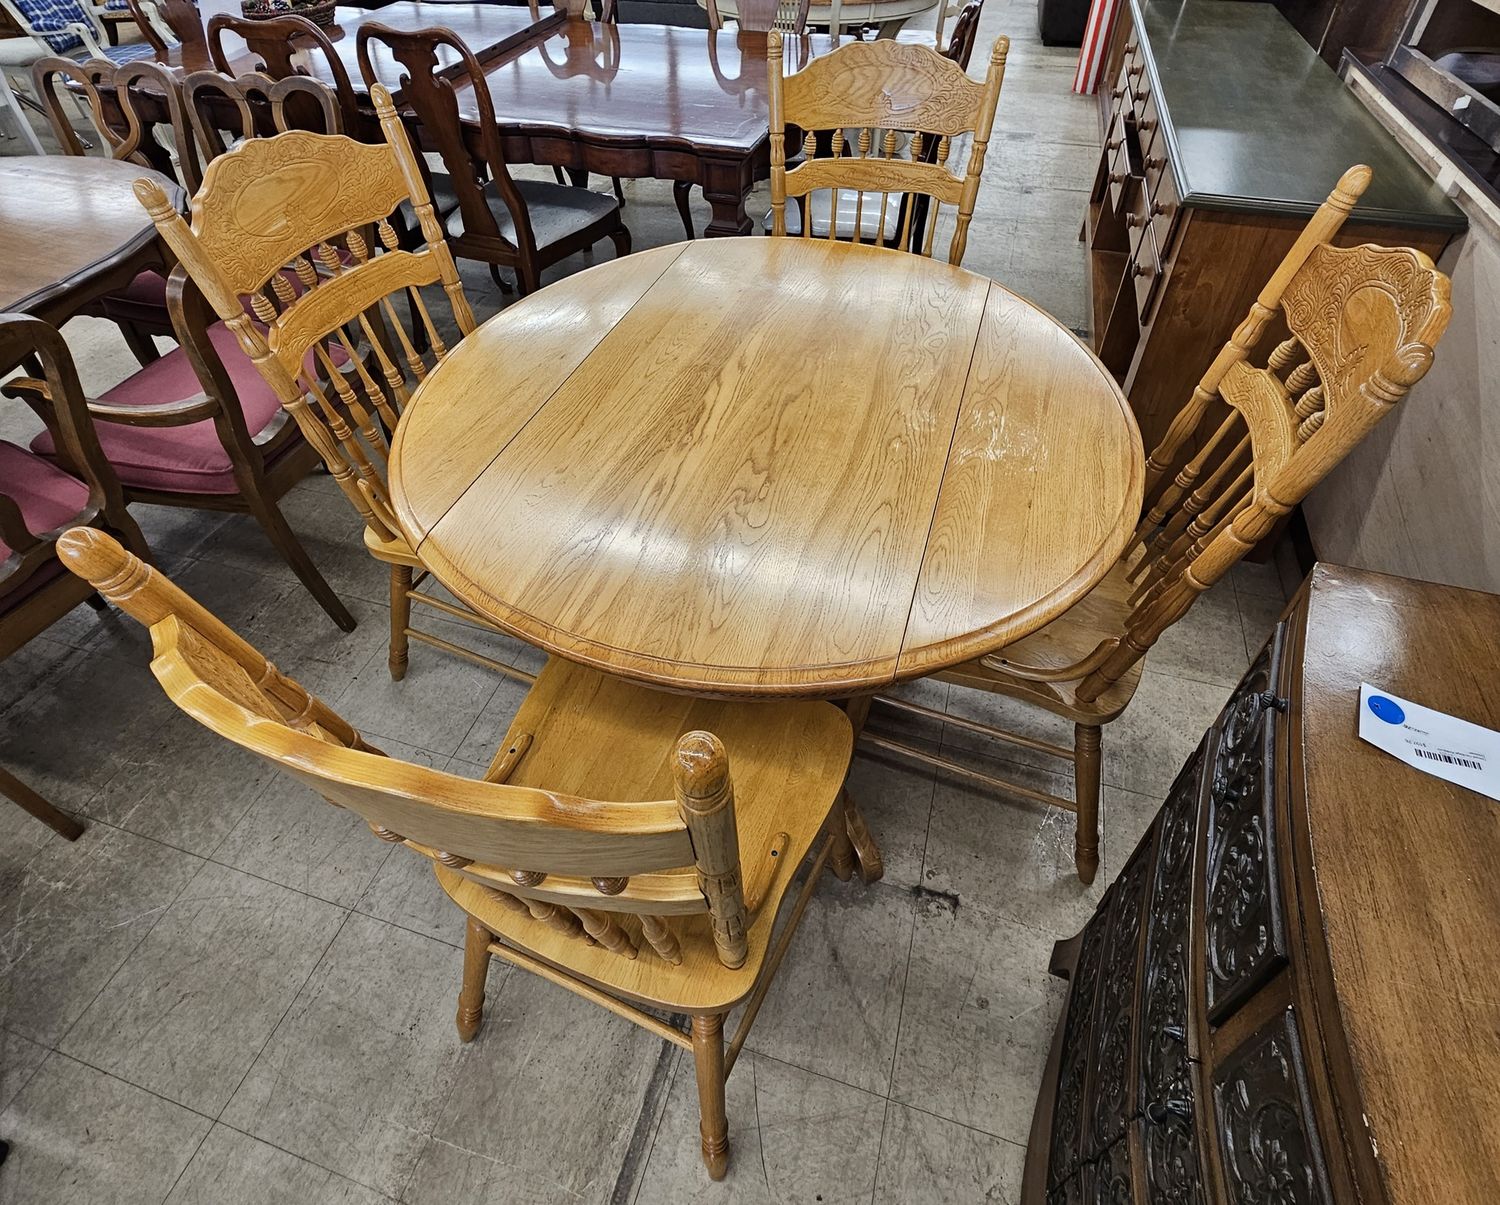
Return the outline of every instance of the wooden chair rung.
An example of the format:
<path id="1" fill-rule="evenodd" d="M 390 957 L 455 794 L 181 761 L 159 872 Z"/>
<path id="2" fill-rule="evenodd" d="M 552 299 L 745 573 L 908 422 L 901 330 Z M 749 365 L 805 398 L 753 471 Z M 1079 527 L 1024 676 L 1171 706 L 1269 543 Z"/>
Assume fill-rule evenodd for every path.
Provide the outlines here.
<path id="1" fill-rule="evenodd" d="M 1015 782 L 975 770 L 952 759 L 928 753 L 913 746 L 874 734 L 867 729 L 859 735 L 859 741 L 987 785 L 1003 792 L 1073 812 L 1078 811 L 1076 801 L 1028 787 Z"/>
<path id="2" fill-rule="evenodd" d="M 1036 738 L 1010 732 L 995 726 L 953 715 L 886 695 L 875 695 L 873 701 L 897 710 L 935 720 L 1006 743 L 1029 749 L 1071 762 L 1076 757 L 1072 749 Z"/>
<path id="3" fill-rule="evenodd" d="M 535 682 L 535 676 L 525 671 L 498 661 L 486 655 L 459 645 L 415 628 L 407 627 L 405 631 L 409 638 L 469 660 L 484 667 L 498 672 L 512 679 L 529 685 Z"/>

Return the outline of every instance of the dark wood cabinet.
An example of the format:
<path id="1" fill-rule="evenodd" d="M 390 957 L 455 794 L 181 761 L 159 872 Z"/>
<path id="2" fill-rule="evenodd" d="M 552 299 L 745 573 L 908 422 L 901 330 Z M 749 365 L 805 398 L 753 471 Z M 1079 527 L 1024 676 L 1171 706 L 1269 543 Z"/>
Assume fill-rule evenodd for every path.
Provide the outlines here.
<path id="1" fill-rule="evenodd" d="M 1462 213 L 1270 4 L 1195 0 L 1130 0 L 1120 10 L 1098 96 L 1103 148 L 1084 220 L 1093 349 L 1126 389 L 1148 448 L 1154 447 L 1312 214 L 1347 168 L 1361 162 L 1373 168 L 1373 182 L 1336 241 L 1414 246 L 1436 259 L 1452 236 L 1467 227 Z"/>
<path id="2" fill-rule="evenodd" d="M 1172 785 L 1154 822 L 1079 935 L 1055 947 L 1052 970 L 1071 981 L 1033 1121 L 1023 1192 L 1025 1205 L 1428 1205 L 1477 1205 L 1500 1200 L 1500 1123 L 1493 1097 L 1500 1075 L 1500 1003 L 1494 959 L 1500 931 L 1500 804 L 1407 767 L 1356 738 L 1361 681 L 1500 729 L 1500 597 L 1319 565 Z"/>

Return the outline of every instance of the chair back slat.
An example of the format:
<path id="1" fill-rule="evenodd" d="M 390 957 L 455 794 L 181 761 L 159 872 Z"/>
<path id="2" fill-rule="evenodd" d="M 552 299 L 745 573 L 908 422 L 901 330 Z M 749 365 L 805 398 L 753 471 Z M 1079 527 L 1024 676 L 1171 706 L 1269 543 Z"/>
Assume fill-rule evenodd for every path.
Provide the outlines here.
<path id="1" fill-rule="evenodd" d="M 1345 458 L 1426 372 L 1451 314 L 1449 281 L 1425 254 L 1407 247 L 1333 246 L 1331 242 L 1370 181 L 1370 169 L 1359 165 L 1347 171 L 1291 249 L 1148 460 L 1147 508 L 1125 555 L 1135 587 L 1125 630 L 1099 668 L 1085 678 L 1077 693 L 1084 701 L 1098 697 L 1150 648 L 1166 628 L 1184 615 L 1198 595 L 1220 579 Z"/>
<path id="2" fill-rule="evenodd" d="M 740 31 L 751 33 L 768 33 L 773 30 L 800 35 L 806 31 L 810 0 L 737 0 L 735 22 Z M 707 0 L 707 12 L 711 30 L 723 29 L 724 19 L 714 0 Z"/>
<path id="3" fill-rule="evenodd" d="M 335 135 L 343 132 L 343 120 L 334 91 L 319 81 L 298 74 L 279 79 L 258 71 L 231 78 L 217 71 L 199 71 L 186 76 L 181 80 L 182 106 L 203 164 L 211 163 L 244 140 L 295 130 Z"/>
<path id="4" fill-rule="evenodd" d="M 118 65 L 106 59 L 91 59 L 80 63 L 62 57 L 44 57 L 32 64 L 32 80 L 54 134 L 66 155 L 88 154 L 71 119 L 85 107 L 95 133 L 112 158 L 133 162 L 192 184 L 198 174 L 193 148 L 177 146 L 179 128 L 184 128 L 179 85 L 171 73 L 157 63 L 138 61 Z M 138 100 L 150 94 L 155 112 L 165 114 L 165 120 L 146 119 Z"/>
<path id="5" fill-rule="evenodd" d="M 374 100 L 387 143 L 362 144 L 342 136 L 296 131 L 247 140 L 213 160 L 193 201 L 191 224 L 181 218 L 158 187 L 141 181 L 136 191 L 180 263 L 255 364 L 371 530 L 382 542 L 399 538 L 387 481 L 388 440 L 413 387 L 427 374 L 426 357 L 441 361 L 448 347 L 420 289 L 440 285 L 461 337 L 475 322 L 427 194 L 419 164 L 385 90 L 376 86 Z M 402 250 L 390 216 L 409 200 L 427 243 L 421 251 Z M 321 87 L 312 81 L 287 79 L 271 85 L 271 97 Z M 421 334 L 410 335 L 392 300 L 404 294 Z M 225 93 L 240 81 L 203 82 Z"/>
<path id="6" fill-rule="evenodd" d="M 264 657 L 148 564 L 96 529 L 72 528 L 57 541 L 58 554 L 66 566 L 151 631 L 153 672 L 170 698 L 196 720 L 307 785 L 331 804 L 359 813 L 379 840 L 405 845 L 482 886 L 493 900 L 631 959 L 644 944 L 667 963 L 682 962 L 681 937 L 664 919 L 673 915 L 707 915 L 715 953 L 731 969 L 745 963 L 747 922 L 729 766 L 722 744 L 709 733 L 691 732 L 680 738 L 673 761 L 674 799 L 619 802 L 585 799 L 527 786 L 475 781 L 389 758 L 364 742 L 355 729 L 323 703 L 276 670 Z"/>
<path id="7" fill-rule="evenodd" d="M 803 237 L 813 237 L 813 227 L 827 214 L 823 236 L 898 247 L 930 256 L 943 205 L 953 210 L 953 230 L 948 257 L 954 265 L 962 261 L 1001 86 L 1009 43 L 1003 36 L 994 45 L 985 81 L 972 81 L 957 62 L 924 46 L 887 40 L 850 42 L 787 76 L 781 36 L 773 31 L 768 38 L 773 235 L 787 233 L 786 203 L 789 196 L 799 204 Z M 803 131 L 799 163 L 788 166 L 785 129 L 790 126 Z M 959 171 L 951 161 L 960 138 L 968 150 Z"/>
<path id="8" fill-rule="evenodd" d="M 359 99 L 342 58 L 326 32 L 307 18 L 290 13 L 267 19 L 251 19 L 229 13 L 216 13 L 209 21 L 206 31 L 210 56 L 217 72 L 231 76 L 247 71 L 243 61 L 230 57 L 225 44 L 226 35 L 242 40 L 256 65 L 251 70 L 277 80 L 311 77 L 331 87 L 340 115 L 340 127 L 321 126 L 323 132 L 343 132 L 362 141 L 367 140 Z M 312 128 L 304 124 L 286 128 Z"/>

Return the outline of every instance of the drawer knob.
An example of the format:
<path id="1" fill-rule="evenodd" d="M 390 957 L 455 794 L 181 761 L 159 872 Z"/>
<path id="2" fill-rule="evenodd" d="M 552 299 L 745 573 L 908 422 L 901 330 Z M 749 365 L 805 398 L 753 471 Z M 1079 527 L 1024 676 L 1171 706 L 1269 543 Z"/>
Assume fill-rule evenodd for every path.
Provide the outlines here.
<path id="1" fill-rule="evenodd" d="M 1125 51 L 1125 55 L 1133 55 L 1138 49 L 1138 43 L 1134 38 L 1126 42 Z"/>
<path id="2" fill-rule="evenodd" d="M 1144 227 L 1146 224 L 1146 219 L 1140 215 L 1135 213 L 1127 214 L 1126 221 L 1127 226 L 1134 227 Z"/>
<path id="3" fill-rule="evenodd" d="M 1118 184 L 1125 182 L 1128 178 L 1128 172 L 1111 172 L 1108 177 L 1110 182 Z"/>
<path id="4" fill-rule="evenodd" d="M 1132 79 L 1139 77 L 1143 71 L 1143 67 L 1139 64 L 1131 65 L 1127 70 L 1127 78 Z"/>
<path id="5" fill-rule="evenodd" d="M 1148 264 L 1137 263 L 1134 268 L 1134 275 L 1138 277 L 1146 278 L 1155 275 L 1155 266 Z"/>
<path id="6" fill-rule="evenodd" d="M 1125 93 L 1125 88 L 1122 86 L 1117 86 L 1111 90 L 1111 94 L 1112 98 L 1117 100 L 1122 99 Z"/>
<path id="7" fill-rule="evenodd" d="M 1284 712 L 1288 707 L 1288 700 L 1279 697 L 1272 691 L 1266 691 L 1256 695 L 1256 701 L 1262 709 Z"/>
<path id="8" fill-rule="evenodd" d="M 1123 139 L 1117 138 L 1107 141 L 1105 149 L 1110 152 L 1117 150 L 1121 145 Z"/>
<path id="9" fill-rule="evenodd" d="M 1151 119 L 1148 119 L 1138 122 L 1138 130 L 1143 133 L 1148 133 L 1154 129 L 1157 124 L 1155 120 Z"/>
<path id="10" fill-rule="evenodd" d="M 1145 159 L 1144 166 L 1152 170 L 1160 170 L 1165 168 L 1167 160 L 1163 157 L 1156 156 L 1152 156 Z"/>
<path id="11" fill-rule="evenodd" d="M 1181 1100 L 1170 1100 L 1166 1102 L 1149 1102 L 1145 1109 L 1146 1116 L 1153 1124 L 1160 1125 L 1166 1124 L 1174 1117 L 1190 1120 L 1193 1115 L 1191 1103 Z"/>
<path id="12" fill-rule="evenodd" d="M 1166 211 L 1160 202 L 1153 202 L 1151 206 L 1151 216 L 1155 217 L 1164 215 Z"/>

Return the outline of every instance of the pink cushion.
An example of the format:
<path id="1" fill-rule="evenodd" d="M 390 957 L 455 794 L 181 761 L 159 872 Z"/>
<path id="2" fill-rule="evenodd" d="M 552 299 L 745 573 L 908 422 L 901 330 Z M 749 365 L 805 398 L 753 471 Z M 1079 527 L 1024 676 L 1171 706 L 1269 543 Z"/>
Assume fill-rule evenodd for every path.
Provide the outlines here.
<path id="1" fill-rule="evenodd" d="M 19 509 L 27 530 L 37 536 L 69 524 L 88 503 L 89 491 L 85 484 L 55 465 L 12 443 L 0 440 L 0 489 Z M 0 539 L 0 563 L 7 559 L 13 550 Z"/>
<path id="2" fill-rule="evenodd" d="M 158 306 L 165 310 L 167 281 L 161 273 L 153 270 L 148 270 L 140 273 L 124 288 L 110 295 L 110 299 L 120 299 L 140 305 Z"/>
<path id="3" fill-rule="evenodd" d="M 103 451 L 125 486 L 172 493 L 235 494 L 238 490 L 227 454 L 211 419 L 176 427 L 132 427 L 100 420 L 94 425 Z M 99 399 L 118 405 L 150 405 L 187 399 L 204 392 L 184 350 L 177 348 L 141 369 Z M 282 412 L 276 396 L 227 328 L 221 322 L 209 328 L 209 337 L 232 381 L 252 438 L 262 433 Z M 31 449 L 46 456 L 56 452 L 49 432 L 34 438 Z"/>

